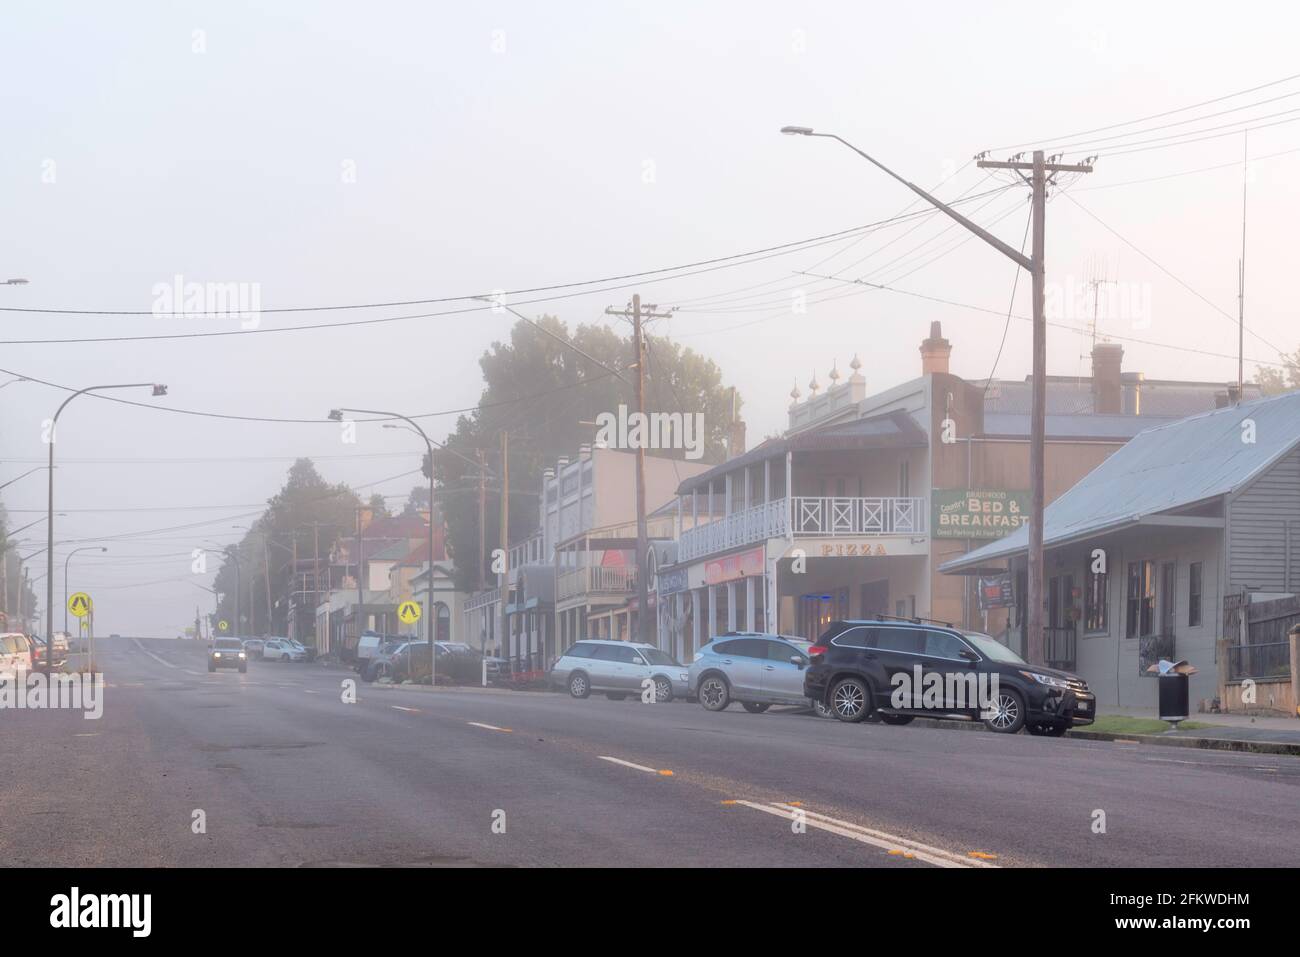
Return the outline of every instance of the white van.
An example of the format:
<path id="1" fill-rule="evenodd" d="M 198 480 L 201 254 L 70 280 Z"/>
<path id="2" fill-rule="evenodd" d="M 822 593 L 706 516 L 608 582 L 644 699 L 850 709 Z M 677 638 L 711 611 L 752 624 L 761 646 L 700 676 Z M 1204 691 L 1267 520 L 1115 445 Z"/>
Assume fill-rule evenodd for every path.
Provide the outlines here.
<path id="1" fill-rule="evenodd" d="M 26 636 L 21 633 L 2 633 L 0 637 L 0 673 L 5 674 L 20 671 L 32 671 L 32 662 L 30 645 Z"/>

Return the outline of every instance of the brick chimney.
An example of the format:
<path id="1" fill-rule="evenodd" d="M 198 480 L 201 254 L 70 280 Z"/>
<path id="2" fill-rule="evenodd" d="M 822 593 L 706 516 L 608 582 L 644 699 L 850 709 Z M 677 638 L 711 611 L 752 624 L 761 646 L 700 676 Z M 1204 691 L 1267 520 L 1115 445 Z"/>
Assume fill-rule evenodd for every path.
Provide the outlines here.
<path id="1" fill-rule="evenodd" d="M 1094 400 L 1093 413 L 1102 414 L 1123 414 L 1123 394 L 1121 373 L 1123 348 L 1120 344 L 1103 342 L 1095 345 L 1092 351 L 1092 389 Z"/>
<path id="2" fill-rule="evenodd" d="M 932 321 L 930 327 L 930 336 L 920 344 L 923 375 L 932 373 L 949 374 L 949 360 L 952 349 L 950 342 L 942 336 L 941 321 Z"/>

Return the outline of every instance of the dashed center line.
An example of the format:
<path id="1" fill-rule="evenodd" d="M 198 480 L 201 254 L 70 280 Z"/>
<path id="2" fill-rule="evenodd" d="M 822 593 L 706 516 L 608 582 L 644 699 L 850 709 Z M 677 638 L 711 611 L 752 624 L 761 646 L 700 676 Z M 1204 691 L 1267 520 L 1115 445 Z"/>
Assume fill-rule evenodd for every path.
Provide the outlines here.
<path id="1" fill-rule="evenodd" d="M 400 706 L 396 705 L 391 705 L 390 707 L 396 710 L 415 713 L 420 713 L 420 709 L 416 708 Z"/>
<path id="2" fill-rule="evenodd" d="M 662 776 L 674 776 L 671 770 L 653 768 L 631 762 L 612 756 L 598 756 L 599 759 L 633 769 L 652 774 Z"/>
<path id="3" fill-rule="evenodd" d="M 483 729 L 506 733 L 512 733 L 512 729 L 500 727 L 484 723 L 470 721 L 466 723 L 471 726 L 478 727 Z"/>

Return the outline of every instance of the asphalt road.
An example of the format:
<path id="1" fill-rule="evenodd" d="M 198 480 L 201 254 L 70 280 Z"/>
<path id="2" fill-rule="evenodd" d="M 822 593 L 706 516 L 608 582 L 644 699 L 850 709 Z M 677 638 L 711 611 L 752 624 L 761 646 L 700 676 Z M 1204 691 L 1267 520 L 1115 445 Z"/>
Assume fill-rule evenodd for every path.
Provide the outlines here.
<path id="1" fill-rule="evenodd" d="M 625 865 L 652 866 L 1284 866 L 1300 860 L 1300 759 L 870 724 L 847 725 L 792 711 L 750 715 L 736 706 L 718 715 L 684 702 L 662 704 L 475 689 L 441 690 L 358 685 L 355 704 L 343 701 L 343 684 L 352 673 L 311 664 L 251 663 L 248 673 L 207 673 L 202 643 L 123 639 L 100 642 L 107 687 L 101 720 L 66 711 L 0 711 L 0 861 L 10 865 L 111 866 L 522 866 Z M 195 811 L 203 811 L 204 833 L 194 833 Z M 1094 833 L 1099 810 L 1105 814 L 1105 833 Z"/>

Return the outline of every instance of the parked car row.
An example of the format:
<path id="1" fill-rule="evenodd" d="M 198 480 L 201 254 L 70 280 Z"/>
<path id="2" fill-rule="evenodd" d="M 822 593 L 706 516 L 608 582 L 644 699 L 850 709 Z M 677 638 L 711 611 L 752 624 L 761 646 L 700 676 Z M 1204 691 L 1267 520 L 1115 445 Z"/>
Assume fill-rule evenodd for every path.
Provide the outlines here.
<path id="1" fill-rule="evenodd" d="M 377 652 L 366 659 L 360 670 L 363 679 L 370 682 L 385 677 L 395 682 L 408 681 L 428 681 L 430 670 L 429 642 L 409 637 L 382 642 Z M 501 674 L 504 663 L 501 659 L 486 657 L 468 645 L 456 642 L 436 641 L 434 645 L 436 657 L 435 672 L 439 681 L 461 684 L 480 684 L 486 678 L 489 684 L 496 683 Z"/>
<path id="2" fill-rule="evenodd" d="M 9 673 L 21 670 L 28 671 L 41 669 L 45 667 L 47 652 L 47 640 L 41 636 L 25 634 L 20 632 L 0 633 L 0 673 Z M 50 662 L 52 668 L 60 669 L 65 666 L 69 653 L 67 637 L 66 633 L 60 632 L 54 635 L 52 641 L 53 650 Z"/>
<path id="3" fill-rule="evenodd" d="M 752 714 L 762 713 L 774 705 L 806 705 L 820 716 L 852 723 L 867 720 L 902 726 L 919 717 L 982 722 L 994 732 L 1060 736 L 1071 727 L 1093 723 L 1097 704 L 1085 681 L 1073 673 L 1031 664 L 991 637 L 920 619 L 881 618 L 833 622 L 815 643 L 796 637 L 754 632 L 731 632 L 703 645 L 687 669 L 654 645 L 588 638 L 575 643 L 556 662 L 550 673 L 551 684 L 566 688 L 573 698 L 586 698 L 594 690 L 618 701 L 653 687 L 655 702 L 694 697 L 708 711 L 722 711 L 735 701 Z"/>

